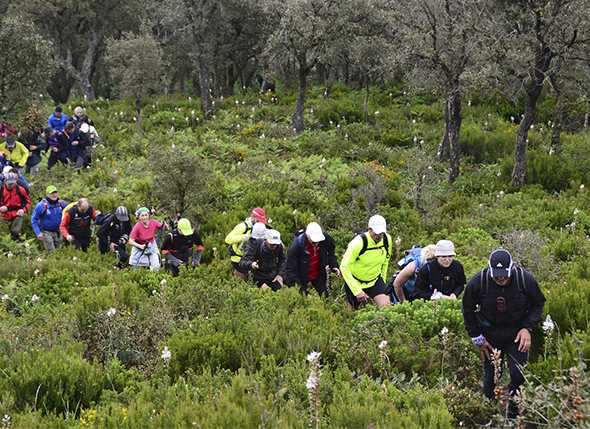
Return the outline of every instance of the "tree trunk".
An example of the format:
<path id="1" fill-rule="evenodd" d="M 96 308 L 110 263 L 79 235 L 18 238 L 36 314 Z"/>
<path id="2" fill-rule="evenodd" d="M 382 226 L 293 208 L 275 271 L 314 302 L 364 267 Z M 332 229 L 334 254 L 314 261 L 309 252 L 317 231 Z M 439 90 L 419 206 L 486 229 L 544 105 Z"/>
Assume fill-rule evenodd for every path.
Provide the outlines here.
<path id="1" fill-rule="evenodd" d="M 299 85 L 298 94 L 295 110 L 292 120 L 292 126 L 296 133 L 301 133 L 304 129 L 304 113 L 305 97 L 308 71 L 306 55 L 302 54 L 298 60 L 299 65 L 298 74 Z"/>
<path id="2" fill-rule="evenodd" d="M 540 47 L 536 53 L 534 69 L 532 79 L 526 86 L 526 100 L 524 116 L 519 126 L 516 139 L 515 162 L 511 178 L 512 187 L 520 188 L 525 185 L 526 175 L 526 153 L 529 130 L 535 119 L 536 105 L 543 88 L 546 75 L 551 63 L 552 57 L 552 53 L 548 47 Z"/>
<path id="3" fill-rule="evenodd" d="M 365 86 L 365 93 L 363 103 L 363 109 L 364 121 L 367 125 L 369 122 L 369 98 L 370 92 L 369 83 L 368 79 L 366 79 Z"/>
<path id="4" fill-rule="evenodd" d="M 561 153 L 561 142 L 560 138 L 561 134 L 563 119 L 563 94 L 560 86 L 556 79 L 553 83 L 556 95 L 556 105 L 555 105 L 552 117 L 551 142 L 551 152 L 557 154 Z"/>
<path id="5" fill-rule="evenodd" d="M 72 88 L 74 84 L 74 79 L 69 76 L 66 70 L 61 66 L 57 71 L 52 77 L 50 83 L 47 88 L 48 93 L 55 103 L 56 104 L 62 104 L 67 102 Z"/>
<path id="6" fill-rule="evenodd" d="M 92 101 L 96 99 L 95 91 L 92 82 L 92 77 L 94 73 L 97 57 L 98 48 L 102 38 L 94 29 L 90 34 L 86 51 L 80 70 L 77 70 L 73 62 L 71 50 L 68 48 L 63 65 L 70 75 L 77 81 L 84 96 L 85 101 L 86 100 Z"/>
<path id="7" fill-rule="evenodd" d="M 141 102 L 141 98 L 140 96 L 136 96 L 135 101 L 136 119 L 136 123 L 137 131 L 140 136 L 143 136 L 144 134 L 142 126 L 141 107 L 142 103 Z"/>
<path id="8" fill-rule="evenodd" d="M 208 66 L 203 58 L 201 58 L 198 65 L 199 67 L 199 82 L 201 102 L 201 106 L 203 114 L 205 119 L 210 119 L 213 115 L 214 112 L 210 87 L 210 74 Z"/>
<path id="9" fill-rule="evenodd" d="M 448 121 L 445 127 L 447 129 L 450 155 L 449 159 L 450 163 L 449 176 L 449 182 L 453 183 L 460 173 L 460 157 L 461 151 L 459 138 L 461 123 L 461 96 L 458 82 L 456 82 L 454 88 L 447 101 L 448 115 Z"/>
<path id="10" fill-rule="evenodd" d="M 450 122 L 449 111 L 449 104 L 447 99 L 444 105 L 443 114 L 444 126 L 443 135 L 438 151 L 437 156 L 440 161 L 449 161 L 450 159 L 449 127 L 448 127 Z"/>

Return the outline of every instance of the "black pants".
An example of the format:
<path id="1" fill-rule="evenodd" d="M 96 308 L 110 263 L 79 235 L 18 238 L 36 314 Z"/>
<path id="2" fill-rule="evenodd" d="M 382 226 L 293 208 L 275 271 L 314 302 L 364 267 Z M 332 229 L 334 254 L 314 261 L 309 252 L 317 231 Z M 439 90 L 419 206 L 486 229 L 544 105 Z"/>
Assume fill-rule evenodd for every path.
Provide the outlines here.
<path id="1" fill-rule="evenodd" d="M 90 245 L 91 237 L 90 235 L 86 236 L 74 236 L 72 243 L 75 249 L 82 250 L 83 252 L 87 252 L 89 245 Z"/>
<path id="2" fill-rule="evenodd" d="M 525 381 L 521 368 L 528 362 L 528 352 L 520 352 L 518 349 L 519 343 L 510 342 L 510 343 L 499 345 L 492 345 L 502 353 L 501 367 L 503 371 L 505 361 L 507 360 L 510 378 L 509 393 L 512 397 L 517 393 L 520 387 Z M 490 360 L 486 358 L 484 360 L 484 374 L 483 389 L 485 396 L 491 399 L 495 399 L 494 391 L 495 387 L 494 378 L 494 366 Z M 518 415 L 518 410 L 514 401 L 509 401 L 508 418 L 514 418 Z"/>
<path id="3" fill-rule="evenodd" d="M 305 284 L 300 286 L 300 292 L 304 295 L 308 296 L 308 288 L 310 284 L 316 291 L 320 296 L 324 297 L 328 295 L 327 283 L 326 279 L 321 279 L 319 277 Z"/>
<path id="4" fill-rule="evenodd" d="M 363 288 L 363 290 L 370 298 L 374 298 L 378 295 L 384 294 L 385 295 L 390 295 L 390 290 L 385 283 L 382 277 L 380 275 L 374 285 L 368 288 Z M 362 304 L 351 291 L 346 283 L 344 287 L 347 301 L 353 309 L 358 309 Z"/>
<path id="5" fill-rule="evenodd" d="M 68 162 L 67 158 L 62 158 L 58 156 L 56 152 L 51 152 L 49 158 L 48 157 L 48 162 L 47 166 L 50 170 L 56 163 L 61 162 L 63 165 L 67 165 Z"/>
<path id="6" fill-rule="evenodd" d="M 115 242 L 115 252 L 117 256 L 117 265 L 121 268 L 128 264 L 129 256 L 125 245 L 121 245 Z M 110 248 L 111 242 L 108 237 L 98 237 L 98 246 L 100 254 L 105 254 L 109 252 Z"/>

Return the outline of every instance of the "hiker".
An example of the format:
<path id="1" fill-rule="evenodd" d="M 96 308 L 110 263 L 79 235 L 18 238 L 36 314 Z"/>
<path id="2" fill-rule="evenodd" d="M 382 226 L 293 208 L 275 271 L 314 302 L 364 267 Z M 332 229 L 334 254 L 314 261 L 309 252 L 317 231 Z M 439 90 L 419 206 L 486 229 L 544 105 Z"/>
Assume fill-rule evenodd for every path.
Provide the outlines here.
<path id="1" fill-rule="evenodd" d="M 117 259 L 117 263 L 114 268 L 121 269 L 127 267 L 129 256 L 126 247 L 128 241 L 132 230 L 132 226 L 130 220 L 128 210 L 125 206 L 119 206 L 113 213 L 107 214 L 101 221 L 96 223 L 100 225 L 97 231 L 99 253 L 104 254 L 111 252 L 115 252 Z"/>
<path id="2" fill-rule="evenodd" d="M 164 228 L 165 224 L 156 220 L 150 219 L 150 213 L 149 209 L 145 207 L 141 207 L 135 212 L 138 221 L 132 229 L 128 243 L 132 246 L 129 260 L 129 264 L 133 267 L 149 267 L 151 271 L 158 272 L 160 268 L 159 250 L 156 243 L 155 236 L 157 231 Z"/>
<path id="3" fill-rule="evenodd" d="M 283 283 L 285 262 L 284 248 L 279 231 L 268 229 L 264 240 L 257 240 L 257 245 L 248 247 L 247 251 L 241 259 L 240 264 L 243 272 L 252 271 L 253 281 L 259 289 L 277 291 L 283 287 Z"/>
<path id="4" fill-rule="evenodd" d="M 191 263 L 192 267 L 199 266 L 201 258 L 204 249 L 204 245 L 198 232 L 192 228 L 190 221 L 184 217 L 178 220 L 175 230 L 166 235 L 162 244 L 162 253 L 166 261 L 165 266 L 171 273 L 175 277 L 179 275 L 179 267 L 182 265 L 188 265 L 190 257 L 192 259 Z"/>
<path id="5" fill-rule="evenodd" d="M 82 162 L 81 166 L 88 167 L 91 163 L 92 154 L 92 150 L 97 138 L 96 130 L 87 123 L 85 122 L 80 125 L 79 132 L 80 140 L 84 143 L 84 147 L 81 152 Z"/>
<path id="6" fill-rule="evenodd" d="M 60 247 L 62 241 L 62 237 L 59 230 L 62 218 L 63 210 L 66 207 L 67 203 L 59 198 L 58 190 L 53 184 L 46 187 L 45 193 L 46 197 L 41 200 L 35 207 L 32 214 L 31 221 L 32 228 L 37 238 L 42 241 L 45 248 L 49 253 Z"/>
<path id="7" fill-rule="evenodd" d="M 30 186 L 28 182 L 25 177 L 21 174 L 19 173 L 18 169 L 15 168 L 9 165 L 5 165 L 7 166 L 4 166 L 1 173 L 0 174 L 0 184 L 1 186 L 4 182 L 6 175 L 10 173 L 13 173 L 17 175 L 17 184 L 18 184 L 24 188 L 29 194 L 30 192 Z"/>
<path id="8" fill-rule="evenodd" d="M 20 236 L 23 224 L 24 217 L 30 206 L 30 198 L 26 189 L 17 183 L 18 179 L 17 173 L 6 173 L 0 193 L 0 212 L 4 221 L 10 222 L 10 231 L 12 240 L 16 241 L 20 240 Z"/>
<path id="9" fill-rule="evenodd" d="M 475 346 L 479 348 L 484 369 L 483 391 L 487 398 L 494 399 L 495 384 L 494 379 L 494 366 L 491 359 L 493 348 L 501 352 L 501 366 L 507 359 L 510 377 L 509 394 L 514 397 L 525 380 L 521 369 L 528 363 L 528 354 L 531 344 L 531 333 L 541 320 L 545 298 L 535 278 L 525 269 L 515 266 L 509 252 L 503 249 L 497 249 L 491 253 L 487 267 L 471 278 L 463 295 L 462 306 L 465 327 Z M 508 418 L 515 418 L 518 412 L 516 404 L 511 400 L 508 407 Z"/>
<path id="10" fill-rule="evenodd" d="M 257 222 L 252 226 L 252 230 L 249 239 L 243 244 L 242 249 L 244 254 L 246 254 L 250 248 L 259 244 L 259 240 L 263 240 L 266 238 L 266 234 L 268 229 L 266 225 L 261 222 Z"/>
<path id="11" fill-rule="evenodd" d="M 76 129 L 79 129 L 80 127 L 87 119 L 84 108 L 80 106 L 76 106 L 74 109 L 74 114 L 70 119 L 71 121 L 74 125 Z"/>
<path id="12" fill-rule="evenodd" d="M 25 172 L 28 174 L 35 175 L 39 174 L 41 160 L 43 152 L 47 149 L 47 134 L 49 129 L 45 129 L 40 133 L 34 130 L 29 130 L 23 142 L 29 151 L 29 155 L 26 164 Z"/>
<path id="13" fill-rule="evenodd" d="M 62 112 L 62 108 L 59 105 L 55 107 L 54 113 L 51 114 L 48 119 L 48 126 L 58 133 L 62 133 L 65 129 L 66 124 L 68 121 L 68 116 Z"/>
<path id="14" fill-rule="evenodd" d="M 386 285 L 387 271 L 393 248 L 393 243 L 391 237 L 386 231 L 387 227 L 385 219 L 379 215 L 374 215 L 369 219 L 368 231 L 357 236 L 349 243 L 341 262 L 340 267 L 345 283 L 345 291 L 348 304 L 355 309 L 372 298 L 379 308 L 390 306 L 390 291 Z"/>
<path id="15" fill-rule="evenodd" d="M 305 231 L 300 230 L 288 249 L 287 256 L 285 274 L 285 283 L 291 286 L 298 282 L 302 294 L 307 296 L 309 283 L 321 297 L 328 295 L 327 280 L 330 271 L 340 274 L 338 263 L 335 254 L 335 243 L 331 236 L 322 230 L 321 226 L 317 222 L 312 222 L 307 225 Z"/>
<path id="16" fill-rule="evenodd" d="M 59 162 L 64 165 L 68 165 L 69 147 L 69 143 L 66 137 L 62 133 L 58 134 L 55 130 L 49 128 L 45 131 L 47 142 L 47 147 L 49 151 L 49 156 L 47 166 L 49 171 L 53 166 Z"/>
<path id="17" fill-rule="evenodd" d="M 20 173 L 24 168 L 26 164 L 27 160 L 29 156 L 29 151 L 23 143 L 16 141 L 16 136 L 12 135 L 6 136 L 6 142 L 0 145 L 0 156 L 4 157 L 12 166 L 18 169 Z"/>
<path id="18" fill-rule="evenodd" d="M 89 145 L 89 138 L 87 133 L 83 133 L 74 126 L 73 122 L 68 122 L 63 135 L 68 139 L 69 145 L 69 161 L 73 164 L 75 169 L 78 170 L 86 164 L 86 158 L 87 148 Z"/>
<path id="19" fill-rule="evenodd" d="M 80 249 L 84 252 L 87 252 L 91 239 L 91 227 L 92 221 L 95 221 L 99 212 L 91 206 L 87 198 L 81 198 L 75 204 L 66 207 L 62 216 L 60 231 L 64 239 L 73 244 L 76 249 Z"/>
<path id="20" fill-rule="evenodd" d="M 435 258 L 435 250 L 436 246 L 433 243 L 422 248 L 418 247 L 414 247 L 406 252 L 405 256 L 398 263 L 399 270 L 392 280 L 393 292 L 396 294 L 392 297 L 399 302 L 410 301 L 412 300 L 418 273 L 423 266 L 431 260 Z"/>
<path id="21" fill-rule="evenodd" d="M 266 214 L 263 208 L 257 207 L 251 210 L 250 216 L 240 223 L 235 226 L 232 230 L 225 238 L 225 242 L 228 246 L 228 250 L 234 271 L 234 275 L 245 280 L 248 276 L 249 270 L 247 267 L 240 264 L 241 259 L 244 254 L 243 246 L 250 237 L 253 225 L 259 222 L 266 224 L 267 222 Z"/>
<path id="22" fill-rule="evenodd" d="M 415 288 L 412 299 L 436 300 L 441 299 L 456 299 L 462 292 L 466 283 L 466 278 L 462 264 L 453 258 L 456 256 L 454 244 L 451 240 L 441 240 L 437 242 L 435 249 L 435 260 L 426 263 L 423 268 L 419 271 L 415 284 Z"/>

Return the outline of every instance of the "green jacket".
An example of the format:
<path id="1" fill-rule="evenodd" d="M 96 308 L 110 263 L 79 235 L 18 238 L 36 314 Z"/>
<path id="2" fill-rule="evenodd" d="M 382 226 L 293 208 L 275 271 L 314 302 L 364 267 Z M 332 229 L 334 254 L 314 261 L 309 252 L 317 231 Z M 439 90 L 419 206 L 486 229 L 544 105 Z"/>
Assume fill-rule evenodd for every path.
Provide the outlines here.
<path id="1" fill-rule="evenodd" d="M 21 143 L 17 141 L 16 146 L 12 151 L 8 150 L 5 143 L 0 144 L 0 152 L 2 152 L 6 158 L 8 160 L 19 167 L 24 167 L 29 155 L 29 151 L 26 146 Z"/>
<path id="2" fill-rule="evenodd" d="M 233 228 L 231 232 L 227 235 L 225 239 L 225 243 L 229 245 L 231 258 L 231 261 L 239 263 L 244 253 L 243 250 L 243 245 L 250 237 L 252 229 L 252 223 L 250 219 L 246 219 L 245 221 L 238 224 Z"/>
<path id="3" fill-rule="evenodd" d="M 373 286 L 380 276 L 386 283 L 389 260 L 392 254 L 393 242 L 391 236 L 387 233 L 389 252 L 386 251 L 383 238 L 379 243 L 375 243 L 368 232 L 363 234 L 367 236 L 367 250 L 359 257 L 363 244 L 362 235 L 358 235 L 350 242 L 342 259 L 340 269 L 343 277 L 351 291 L 355 296 L 362 292 L 363 289 L 367 289 Z"/>

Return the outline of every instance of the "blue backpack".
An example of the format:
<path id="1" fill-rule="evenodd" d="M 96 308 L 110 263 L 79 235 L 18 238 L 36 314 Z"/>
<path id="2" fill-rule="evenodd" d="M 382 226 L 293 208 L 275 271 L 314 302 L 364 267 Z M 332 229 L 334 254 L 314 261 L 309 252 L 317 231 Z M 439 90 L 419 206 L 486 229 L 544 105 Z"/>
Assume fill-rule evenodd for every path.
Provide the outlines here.
<path id="1" fill-rule="evenodd" d="M 395 273 L 390 282 L 391 288 L 391 294 L 392 302 L 396 304 L 399 300 L 395 293 L 395 289 L 393 287 L 393 282 L 399 273 L 403 269 L 413 261 L 416 265 L 416 269 L 413 275 L 404 283 L 403 288 L 405 296 L 408 298 L 412 296 L 414 291 L 417 274 L 423 263 L 421 259 L 421 254 L 422 248 L 414 245 L 412 248 L 404 252 L 405 256 L 397 262 L 398 267 L 398 271 Z"/>

